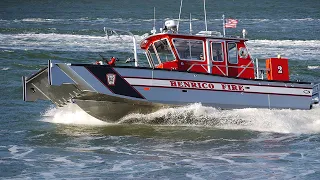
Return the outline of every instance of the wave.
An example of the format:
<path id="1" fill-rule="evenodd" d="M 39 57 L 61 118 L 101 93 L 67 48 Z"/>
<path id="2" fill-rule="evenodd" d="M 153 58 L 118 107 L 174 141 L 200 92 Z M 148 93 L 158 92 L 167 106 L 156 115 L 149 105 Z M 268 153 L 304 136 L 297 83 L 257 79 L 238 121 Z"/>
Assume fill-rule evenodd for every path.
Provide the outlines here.
<path id="1" fill-rule="evenodd" d="M 308 69 L 313 70 L 320 70 L 320 66 L 307 66 Z"/>
<path id="2" fill-rule="evenodd" d="M 132 37 L 127 35 L 115 36 L 111 36 L 107 37 L 103 36 L 81 35 L 63 34 L 49 33 L 51 34 L 40 34 L 29 33 L 25 34 L 0 34 L 0 48 L 8 50 L 35 50 L 62 51 L 70 51 L 72 52 L 77 51 L 94 52 L 113 51 L 128 52 L 132 52 Z M 135 36 L 138 42 L 145 36 Z"/>
<path id="3" fill-rule="evenodd" d="M 247 42 L 248 47 L 250 51 L 250 52 L 254 58 L 262 58 L 275 57 L 278 55 L 289 58 L 289 59 L 300 60 L 320 60 L 320 40 L 252 40 Z"/>
<path id="4" fill-rule="evenodd" d="M 309 134 L 320 132 L 320 107 L 318 106 L 311 110 L 289 110 L 291 109 L 275 110 L 250 108 L 244 109 L 222 110 L 211 107 L 202 106 L 201 104 L 191 104 L 191 105 L 180 107 L 162 109 L 150 114 L 130 114 L 121 119 L 118 124 L 145 124 L 161 126 L 186 126 L 209 127 L 232 130 L 246 130 L 264 132 L 287 133 L 295 133 L 300 134 L 304 133 Z M 112 125 L 112 124 L 101 121 L 87 114 L 74 104 L 71 104 L 62 108 L 51 108 L 45 112 L 43 121 L 54 123 L 86 125 Z"/>
<path id="5" fill-rule="evenodd" d="M 122 22 L 126 23 L 131 22 L 137 22 L 141 21 L 146 22 L 152 22 L 155 20 L 152 18 L 135 19 L 133 18 L 98 18 L 83 17 L 79 18 L 58 19 L 46 18 L 27 18 L 10 20 L 4 19 L 0 19 L 0 22 L 29 22 L 41 23 L 56 22 L 85 22 L 83 21 L 94 22 L 96 21 L 101 22 L 116 22 L 120 23 Z M 320 21 L 320 19 L 315 18 L 311 18 L 281 19 L 277 19 L 251 18 L 253 19 L 247 18 L 238 18 L 239 21 L 244 21 L 265 22 L 271 22 L 288 21 L 292 22 L 297 21 L 295 22 L 308 21 Z M 220 21 L 223 19 L 219 18 L 212 18 L 208 17 L 208 21 Z M 189 18 L 183 18 L 179 20 L 186 22 L 189 22 Z M 202 19 L 194 18 L 191 20 L 196 21 L 203 21 Z M 156 19 L 156 21 L 164 21 L 167 19 Z"/>
<path id="6" fill-rule="evenodd" d="M 307 18 L 291 19 L 248 19 L 244 18 L 246 19 L 241 19 L 239 20 L 250 21 L 262 21 L 260 22 L 269 21 L 320 21 L 320 19 L 311 18 Z"/>
<path id="7" fill-rule="evenodd" d="M 43 116 L 42 121 L 47 122 L 60 124 L 79 125 L 89 125 L 98 126 L 110 124 L 105 122 L 104 122 L 91 116 L 78 107 L 77 105 L 73 104 L 68 104 L 68 105 L 61 108 L 51 107 L 44 112 L 42 116 Z"/>
<path id="8" fill-rule="evenodd" d="M 72 34 L 42 33 L 37 34 L 33 33 L 24 33 L 20 34 L 0 34 L 0 48 L 8 50 L 33 50 L 35 49 L 51 51 L 68 51 L 75 52 L 73 51 L 96 52 L 112 51 L 127 52 L 132 52 L 132 38 L 126 35 L 114 36 L 109 36 L 109 38 L 102 36 Z M 271 57 L 275 57 L 279 54 L 290 59 L 299 60 L 320 60 L 320 40 L 252 40 L 247 42 L 249 50 L 253 58 L 263 59 Z M 146 36 L 140 35 L 134 35 L 138 43 Z"/>
<path id="9" fill-rule="evenodd" d="M 132 114 L 125 117 L 120 121 L 123 123 L 131 123 L 154 124 L 168 125 L 199 126 L 214 127 L 223 129 L 244 130 L 248 130 L 264 132 L 289 133 L 320 133 L 320 107 L 318 106 L 311 110 L 292 110 L 288 109 L 280 110 L 258 109 L 254 108 L 227 110 L 220 110 L 215 108 L 202 106 L 201 104 L 192 104 L 192 105 L 176 108 L 163 109 L 153 113 L 145 115 L 141 114 Z"/>
<path id="10" fill-rule="evenodd" d="M 37 18 L 26 18 L 19 20 L 15 20 L 15 22 L 19 21 L 24 22 L 38 22 L 36 23 L 43 22 L 52 22 L 61 21 L 65 21 L 65 19 L 51 19 Z"/>

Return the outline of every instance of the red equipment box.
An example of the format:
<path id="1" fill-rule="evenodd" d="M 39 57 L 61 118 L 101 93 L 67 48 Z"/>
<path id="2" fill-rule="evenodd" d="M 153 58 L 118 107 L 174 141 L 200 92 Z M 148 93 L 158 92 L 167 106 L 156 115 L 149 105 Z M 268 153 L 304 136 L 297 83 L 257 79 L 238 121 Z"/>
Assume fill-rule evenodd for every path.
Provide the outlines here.
<path id="1" fill-rule="evenodd" d="M 269 80 L 285 81 L 289 81 L 289 72 L 288 59 L 284 58 L 271 58 L 266 60 L 267 78 Z"/>

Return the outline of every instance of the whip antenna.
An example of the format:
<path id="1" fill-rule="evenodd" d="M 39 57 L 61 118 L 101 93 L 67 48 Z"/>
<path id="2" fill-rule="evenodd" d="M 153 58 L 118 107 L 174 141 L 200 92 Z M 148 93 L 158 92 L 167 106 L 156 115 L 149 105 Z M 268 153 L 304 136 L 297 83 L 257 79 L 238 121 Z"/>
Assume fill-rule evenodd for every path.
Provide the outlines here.
<path id="1" fill-rule="evenodd" d="M 192 36 L 192 30 L 193 32 L 192 27 L 192 21 L 191 12 L 190 14 L 190 33 Z"/>
<path id="2" fill-rule="evenodd" d="M 155 6 L 154 9 L 154 23 L 152 31 L 151 29 L 151 34 L 154 34 L 152 35 L 156 34 L 156 27 L 155 29 L 156 23 L 155 10 Z"/>
<path id="3" fill-rule="evenodd" d="M 183 0 L 181 0 L 180 8 L 179 17 L 178 23 L 177 26 L 177 34 L 179 30 L 179 25 L 181 16 L 182 8 Z"/>
<path id="4" fill-rule="evenodd" d="M 204 1 L 204 10 L 205 22 L 205 26 L 206 32 L 208 30 L 207 25 L 206 11 L 206 4 L 205 0 Z"/>

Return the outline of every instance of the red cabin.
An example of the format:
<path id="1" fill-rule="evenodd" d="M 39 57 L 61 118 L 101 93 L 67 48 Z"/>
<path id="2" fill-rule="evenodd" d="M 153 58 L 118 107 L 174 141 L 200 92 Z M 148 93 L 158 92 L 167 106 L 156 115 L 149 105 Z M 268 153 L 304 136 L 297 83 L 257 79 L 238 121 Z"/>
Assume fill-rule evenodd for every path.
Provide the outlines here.
<path id="1" fill-rule="evenodd" d="M 250 79 L 255 79 L 254 66 L 245 44 L 246 39 L 238 38 L 213 37 L 209 36 L 193 35 L 187 35 L 164 33 L 150 36 L 141 42 L 141 48 L 145 50 L 147 58 L 151 67 L 181 71 L 198 72 L 207 73 L 231 77 L 236 77 Z"/>

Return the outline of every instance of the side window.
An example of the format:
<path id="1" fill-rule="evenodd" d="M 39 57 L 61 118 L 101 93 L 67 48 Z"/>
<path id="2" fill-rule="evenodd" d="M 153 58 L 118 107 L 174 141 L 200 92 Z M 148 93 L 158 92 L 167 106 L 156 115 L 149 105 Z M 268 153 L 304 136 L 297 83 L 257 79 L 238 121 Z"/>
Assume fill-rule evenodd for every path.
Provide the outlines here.
<path id="1" fill-rule="evenodd" d="M 238 63 L 238 53 L 236 43 L 231 42 L 233 43 L 228 43 L 228 59 L 229 63 L 236 64 Z"/>
<path id="2" fill-rule="evenodd" d="M 178 53 L 180 59 L 185 60 L 193 60 L 204 61 L 203 55 L 203 51 L 204 45 L 202 40 L 182 39 L 173 39 L 173 43 Z"/>
<path id="3" fill-rule="evenodd" d="M 165 62 L 174 60 L 175 58 L 172 51 L 168 41 L 167 39 L 161 39 L 163 40 L 156 41 L 154 44 L 155 47 L 161 62 Z"/>
<path id="4" fill-rule="evenodd" d="M 149 49 L 148 47 L 149 56 L 146 56 L 156 65 L 160 64 L 159 59 L 158 58 L 153 44 L 150 44 Z"/>
<path id="5" fill-rule="evenodd" d="M 212 60 L 216 62 L 223 62 L 224 60 L 224 56 L 223 52 L 222 43 L 220 42 L 212 42 L 211 45 Z"/>

